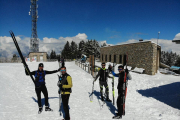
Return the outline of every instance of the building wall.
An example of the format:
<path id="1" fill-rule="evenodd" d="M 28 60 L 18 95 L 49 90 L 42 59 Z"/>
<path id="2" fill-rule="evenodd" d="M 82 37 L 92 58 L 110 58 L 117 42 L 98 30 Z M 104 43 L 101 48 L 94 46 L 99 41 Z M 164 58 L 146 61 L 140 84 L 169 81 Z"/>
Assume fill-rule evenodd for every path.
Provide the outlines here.
<path id="1" fill-rule="evenodd" d="M 143 68 L 145 69 L 145 73 L 151 75 L 155 75 L 153 74 L 157 73 L 157 69 L 159 68 L 159 56 L 161 51 L 160 46 L 157 53 L 157 46 L 155 43 L 151 43 L 151 41 L 148 41 L 146 42 L 133 43 L 129 44 L 119 45 L 107 47 L 104 47 L 100 49 L 101 59 L 100 58 L 101 62 L 113 62 L 114 62 L 114 55 L 116 55 L 116 63 L 125 65 L 125 56 L 124 56 L 127 52 L 128 56 L 128 66 L 132 66 L 133 68 L 137 67 L 139 68 Z M 121 64 L 119 60 L 120 58 L 120 54 L 122 57 L 122 61 Z M 105 60 L 106 54 L 107 56 L 107 61 Z M 111 56 L 111 61 L 110 60 L 110 54 Z M 102 58 L 103 56 L 103 60 Z"/>
<path id="2" fill-rule="evenodd" d="M 30 52 L 29 55 L 30 60 L 32 63 L 32 58 L 34 58 L 34 56 L 37 56 L 37 62 L 40 62 L 40 56 L 43 56 L 43 61 L 46 62 L 47 60 L 47 53 L 45 52 Z"/>

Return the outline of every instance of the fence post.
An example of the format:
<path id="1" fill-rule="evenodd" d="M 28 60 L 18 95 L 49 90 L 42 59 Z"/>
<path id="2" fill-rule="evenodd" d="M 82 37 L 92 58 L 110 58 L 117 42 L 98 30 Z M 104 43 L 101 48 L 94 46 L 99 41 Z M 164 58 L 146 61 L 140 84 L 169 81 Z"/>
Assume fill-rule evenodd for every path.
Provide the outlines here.
<path id="1" fill-rule="evenodd" d="M 90 67 L 89 69 L 90 65 L 88 63 L 88 73 L 90 73 Z"/>
<path id="2" fill-rule="evenodd" d="M 85 65 L 85 72 L 86 70 L 86 63 Z"/>

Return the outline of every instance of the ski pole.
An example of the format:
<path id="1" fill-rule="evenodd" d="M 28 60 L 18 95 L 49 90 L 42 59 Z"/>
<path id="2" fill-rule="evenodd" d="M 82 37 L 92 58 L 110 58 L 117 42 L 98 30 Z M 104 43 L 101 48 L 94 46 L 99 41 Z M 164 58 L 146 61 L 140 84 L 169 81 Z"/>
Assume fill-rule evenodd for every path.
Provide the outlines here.
<path id="1" fill-rule="evenodd" d="M 114 104 L 114 99 L 115 95 L 114 88 L 114 75 L 112 78 L 112 89 L 113 101 L 113 106 Z"/>

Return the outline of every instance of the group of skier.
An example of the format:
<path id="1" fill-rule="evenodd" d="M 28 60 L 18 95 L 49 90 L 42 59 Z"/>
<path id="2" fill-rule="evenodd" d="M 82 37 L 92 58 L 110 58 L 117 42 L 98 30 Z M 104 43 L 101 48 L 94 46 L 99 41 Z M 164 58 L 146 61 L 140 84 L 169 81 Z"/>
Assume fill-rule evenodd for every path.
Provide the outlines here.
<path id="1" fill-rule="evenodd" d="M 113 76 L 118 77 L 118 87 L 117 85 L 118 92 L 117 103 L 117 107 L 118 111 L 114 117 L 113 115 L 113 119 L 121 119 L 123 114 L 124 116 L 125 114 L 125 109 L 123 105 L 126 104 L 123 101 L 123 89 L 124 89 L 123 87 L 124 79 L 129 80 L 133 79 L 132 78 L 127 68 L 125 70 L 123 65 L 118 66 L 118 69 L 119 73 L 113 73 L 115 72 L 111 69 L 114 69 L 110 64 L 107 70 L 105 67 L 106 65 L 105 63 L 101 63 L 102 67 L 99 71 L 93 82 L 94 85 L 94 83 L 97 79 L 99 76 L 99 83 L 101 96 L 101 100 L 104 101 L 103 90 L 103 86 L 105 87 L 106 99 L 107 102 L 111 102 L 111 100 L 109 98 L 109 89 L 108 84 L 107 82 L 108 78 L 112 78 L 113 77 L 109 76 L 109 73 L 112 73 Z M 125 78 L 126 77 L 128 78 Z"/>
<path id="2" fill-rule="evenodd" d="M 60 62 L 61 60 L 61 68 L 59 65 L 59 69 L 52 71 L 48 71 L 43 69 L 44 67 L 43 63 L 40 63 L 38 67 L 38 68 L 39 69 L 32 72 L 31 73 L 24 59 L 16 39 L 14 34 L 11 30 L 10 32 L 12 38 L 20 56 L 25 69 L 25 71 L 26 75 L 30 75 L 31 78 L 35 85 L 35 92 L 36 92 L 39 109 L 38 113 L 40 114 L 42 111 L 43 110 L 41 102 L 41 91 L 44 95 L 45 99 L 45 111 L 51 111 L 53 110 L 49 107 L 48 96 L 48 92 L 45 83 L 45 77 L 47 74 L 51 74 L 61 71 L 61 76 L 60 74 L 58 84 L 59 89 L 58 92 L 62 99 L 63 106 L 65 114 L 65 119 L 62 120 L 70 120 L 70 118 L 68 104 L 72 86 L 72 80 L 71 76 L 67 73 L 66 72 L 66 68 L 64 63 L 64 59 L 62 58 L 58 60 Z M 111 65 L 107 70 L 105 67 L 106 63 L 102 63 L 102 67 L 99 71 L 93 82 L 93 86 L 94 84 L 94 83 L 97 79 L 99 77 L 100 92 L 101 94 L 101 100 L 104 101 L 103 90 L 103 85 L 106 89 L 106 100 L 107 102 L 111 102 L 111 100 L 109 98 L 109 88 L 107 83 L 108 77 L 111 78 L 111 76 L 109 76 L 109 72 L 113 74 L 113 76 L 118 77 L 118 83 L 117 90 L 118 88 L 117 107 L 118 111 L 114 117 L 112 118 L 115 119 L 121 119 L 123 114 L 124 116 L 125 114 L 125 101 L 127 90 L 127 80 L 131 80 L 132 78 L 127 68 L 127 64 L 125 70 L 123 65 L 118 66 L 118 69 L 119 73 L 114 73 L 114 72 Z M 33 74 L 35 77 L 35 81 L 34 78 L 32 76 Z M 61 107 L 60 105 L 60 109 L 61 111 Z"/>
<path id="3" fill-rule="evenodd" d="M 58 84 L 59 89 L 58 93 L 61 94 L 62 101 L 65 114 L 65 120 L 69 120 L 70 119 L 69 110 L 68 104 L 71 91 L 72 84 L 72 80 L 71 76 L 67 73 L 66 72 L 66 68 L 63 63 L 61 67 L 57 70 L 49 71 L 43 69 L 44 67 L 43 63 L 40 63 L 38 67 L 38 70 L 36 70 L 30 73 L 30 74 L 35 76 L 35 92 L 36 92 L 39 109 L 38 113 L 40 114 L 42 112 L 41 95 L 41 91 L 44 95 L 45 99 L 45 111 L 51 111 L 53 110 L 49 107 L 48 98 L 48 92 L 45 83 L 45 75 L 56 73 L 61 70 L 61 74 L 59 78 Z M 109 73 L 112 73 L 112 75 L 119 78 L 118 80 L 118 84 L 117 89 L 118 89 L 117 106 L 118 111 L 114 117 L 112 118 L 115 119 L 119 119 L 126 113 L 123 113 L 123 105 L 122 101 L 123 95 L 123 83 L 125 75 L 126 72 L 127 76 L 127 80 L 131 80 L 132 78 L 127 68 L 124 71 L 124 66 L 122 65 L 118 66 L 118 69 L 119 73 L 114 73 L 113 69 L 112 71 L 112 66 L 108 66 L 110 67 L 107 69 L 105 68 L 106 64 L 105 63 L 101 63 L 102 67 L 98 72 L 98 73 L 93 82 L 93 85 L 99 76 L 99 82 L 101 98 L 102 101 L 106 100 L 107 102 L 111 102 L 110 98 L 109 100 L 109 95 L 108 78 L 112 78 L 112 76 L 109 76 Z M 105 88 L 106 99 L 104 99 L 103 90 L 103 85 Z M 26 75 L 29 75 L 26 70 L 25 71 Z"/>
<path id="4" fill-rule="evenodd" d="M 43 63 L 40 63 L 37 70 L 34 71 L 29 73 L 25 70 L 26 75 L 34 75 L 35 79 L 35 90 L 37 97 L 37 98 L 39 109 L 38 113 L 40 114 L 42 111 L 43 110 L 41 102 L 41 91 L 44 95 L 45 99 L 45 111 L 54 111 L 49 107 L 48 96 L 48 92 L 45 84 L 45 77 L 47 74 L 51 74 L 56 73 L 59 71 L 61 71 L 61 75 L 59 76 L 59 80 L 57 84 L 59 88 L 58 93 L 60 94 L 62 101 L 63 107 L 65 114 L 65 119 L 62 120 L 70 120 L 69 109 L 68 104 L 71 91 L 72 84 L 72 80 L 71 76 L 67 73 L 66 72 L 66 67 L 64 65 L 64 60 L 62 57 L 61 62 L 61 66 L 58 70 L 48 71 L 43 69 L 44 67 Z"/>

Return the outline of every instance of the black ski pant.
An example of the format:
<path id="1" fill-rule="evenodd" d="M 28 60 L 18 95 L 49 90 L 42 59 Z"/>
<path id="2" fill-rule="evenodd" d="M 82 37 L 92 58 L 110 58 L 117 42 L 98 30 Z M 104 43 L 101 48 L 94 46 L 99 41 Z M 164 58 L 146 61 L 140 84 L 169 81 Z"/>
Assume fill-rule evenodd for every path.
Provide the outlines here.
<path id="1" fill-rule="evenodd" d="M 68 105 L 70 94 L 61 94 L 62 99 L 63 107 L 65 114 L 65 120 L 70 120 L 69 109 Z"/>
<path id="2" fill-rule="evenodd" d="M 123 94 L 122 88 L 119 88 L 118 90 L 118 94 L 117 103 L 118 115 L 122 116 L 123 112 L 123 96 L 122 92 Z"/>
<path id="3" fill-rule="evenodd" d="M 63 63 L 62 61 L 62 67 L 66 66 L 65 65 L 64 61 Z"/>
<path id="4" fill-rule="evenodd" d="M 109 88 L 107 82 L 103 82 L 101 81 L 99 82 L 100 88 L 101 97 L 103 97 L 103 85 L 105 88 L 106 97 L 109 98 Z"/>
<path id="5" fill-rule="evenodd" d="M 36 93 L 38 101 L 38 106 L 41 107 L 42 107 L 41 100 L 41 91 L 44 95 L 45 99 L 45 106 L 48 106 L 48 93 L 47 89 L 45 85 L 43 85 L 37 88 L 35 88 Z"/>

